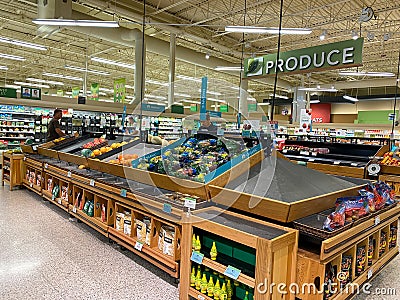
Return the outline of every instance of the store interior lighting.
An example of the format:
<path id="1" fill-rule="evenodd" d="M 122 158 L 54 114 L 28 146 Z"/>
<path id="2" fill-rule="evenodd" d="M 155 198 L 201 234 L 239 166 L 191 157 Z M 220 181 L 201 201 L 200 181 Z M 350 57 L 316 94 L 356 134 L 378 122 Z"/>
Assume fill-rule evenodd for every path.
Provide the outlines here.
<path id="1" fill-rule="evenodd" d="M 279 30 L 279 28 L 268 27 L 246 26 L 226 26 L 225 29 L 226 32 L 248 33 L 265 34 L 279 34 L 279 32 L 282 34 L 310 34 L 312 33 L 312 29 L 306 28 L 281 28 L 281 30 Z"/>
<path id="2" fill-rule="evenodd" d="M 308 103 L 312 104 L 316 104 L 320 103 L 320 100 L 312 100 Z"/>
<path id="3" fill-rule="evenodd" d="M 327 30 L 323 30 L 320 36 L 319 37 L 320 40 L 322 41 L 326 39 L 327 35 Z"/>
<path id="4" fill-rule="evenodd" d="M 49 85 L 41 84 L 35 84 L 30 82 L 26 82 L 14 81 L 14 84 L 23 86 L 27 86 L 43 88 L 50 88 L 50 86 Z"/>
<path id="5" fill-rule="evenodd" d="M 43 76 L 47 76 L 50 77 L 66 79 L 76 81 L 83 81 L 83 78 L 82 78 L 71 76 L 59 74 L 49 73 L 45 72 L 44 74 L 43 72 Z"/>
<path id="6" fill-rule="evenodd" d="M 210 54 L 207 52 L 205 55 L 205 57 L 207 60 L 210 59 Z"/>
<path id="7" fill-rule="evenodd" d="M 297 89 L 300 91 L 304 91 L 315 92 L 336 92 L 339 91 L 335 88 L 323 88 L 319 87 L 311 88 L 313 87 L 308 88 L 302 87 Z"/>
<path id="8" fill-rule="evenodd" d="M 27 60 L 25 58 L 20 56 L 12 55 L 1 53 L 0 54 L 0 58 L 10 59 L 11 60 L 23 61 Z"/>
<path id="9" fill-rule="evenodd" d="M 64 83 L 57 81 L 46 80 L 34 78 L 26 78 L 27 81 L 29 81 L 41 83 L 51 84 L 53 85 L 64 86 Z"/>
<path id="10" fill-rule="evenodd" d="M 122 67 L 131 69 L 135 69 L 135 65 L 125 63 L 121 62 L 114 61 L 103 58 L 97 57 L 91 57 L 91 60 L 96 62 L 113 65 Z"/>
<path id="11" fill-rule="evenodd" d="M 147 83 L 158 85 L 163 86 L 168 86 L 169 84 L 165 82 L 160 82 L 155 80 L 147 79 L 146 82 Z"/>
<path id="12" fill-rule="evenodd" d="M 357 38 L 359 37 L 357 32 L 355 31 L 357 30 L 352 30 L 351 35 L 352 35 L 352 39 L 355 40 L 359 39 Z"/>
<path id="13" fill-rule="evenodd" d="M 239 66 L 218 66 L 214 68 L 214 70 L 219 71 L 241 71 L 244 69 Z"/>
<path id="14" fill-rule="evenodd" d="M 0 66 L 0 70 L 7 70 L 10 69 L 6 66 Z"/>
<path id="15" fill-rule="evenodd" d="M 188 76 L 182 75 L 177 75 L 176 77 L 183 80 L 188 80 L 197 82 L 201 82 L 202 81 L 201 79 Z"/>
<path id="16" fill-rule="evenodd" d="M 59 19 L 33 19 L 32 21 L 33 23 L 38 25 L 55 26 L 67 26 L 88 27 L 113 28 L 115 28 L 119 27 L 119 23 L 115 21 L 111 21 L 91 20 L 81 20 Z"/>
<path id="17" fill-rule="evenodd" d="M 394 73 L 388 72 L 355 72 L 347 71 L 338 72 L 340 76 L 361 76 L 378 77 L 394 77 L 395 75 Z"/>
<path id="18" fill-rule="evenodd" d="M 287 99 L 285 100 L 289 99 L 289 97 L 281 95 L 276 94 L 275 93 L 275 98 Z M 272 92 L 271 94 L 268 95 L 271 97 L 273 97 L 274 95 Z"/>
<path id="19" fill-rule="evenodd" d="M 113 89 L 105 88 L 100 87 L 99 90 L 100 91 L 112 93 L 115 91 Z"/>
<path id="20" fill-rule="evenodd" d="M 45 51 L 47 50 L 47 47 L 40 45 L 17 40 L 11 39 L 12 38 L 2 37 L 0 35 L 0 42 L 4 43 L 11 44 L 24 47 L 38 50 Z"/>
<path id="21" fill-rule="evenodd" d="M 108 72 L 96 70 L 87 69 L 79 67 L 67 65 L 66 64 L 65 68 L 71 70 L 83 72 L 87 72 L 92 74 L 103 75 L 107 76 L 111 74 Z"/>
<path id="22" fill-rule="evenodd" d="M 359 100 L 357 98 L 346 95 L 344 95 L 343 98 L 350 101 L 354 102 L 358 102 Z"/>

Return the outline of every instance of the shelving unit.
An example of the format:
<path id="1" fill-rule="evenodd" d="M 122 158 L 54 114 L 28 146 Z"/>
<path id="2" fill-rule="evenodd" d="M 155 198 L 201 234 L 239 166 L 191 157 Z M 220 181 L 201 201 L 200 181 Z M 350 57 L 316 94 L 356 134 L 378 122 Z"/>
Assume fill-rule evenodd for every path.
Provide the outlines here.
<path id="1" fill-rule="evenodd" d="M 241 271 L 237 279 L 232 277 L 232 286 L 234 280 L 243 285 L 236 288 L 234 299 L 243 299 L 243 293 L 248 290 L 250 299 L 294 299 L 294 295 L 284 295 L 271 290 L 264 294 L 256 288 L 256 284 L 267 281 L 268 283 L 277 282 L 289 285 L 295 281 L 298 232 L 295 230 L 216 208 L 208 208 L 197 211 L 191 216 L 183 219 L 182 232 L 182 257 L 180 295 L 181 300 L 191 297 L 198 299 L 212 299 L 205 294 L 191 286 L 191 268 L 198 270 L 199 266 L 202 274 L 206 274 L 207 282 L 214 271 L 219 275 L 228 272 L 228 266 L 236 267 Z M 204 256 L 200 264 L 194 262 L 190 263 L 193 251 L 192 241 L 193 235 L 198 236 L 202 246 L 200 252 Z M 210 258 L 210 249 L 213 242 L 215 242 L 218 253 L 215 261 Z M 222 276 L 221 281 L 225 281 L 226 277 Z"/>
<path id="2" fill-rule="evenodd" d="M 22 185 L 22 161 L 25 155 L 21 154 L 11 154 L 3 152 L 1 163 L 2 167 L 2 186 L 4 186 L 4 182 L 8 183 L 10 187 L 10 191 L 11 190 L 16 186 L 18 186 Z"/>
<path id="3" fill-rule="evenodd" d="M 0 110 L 0 140 L 3 140 L 10 144 L 10 146 L 16 146 L 9 142 L 15 141 L 19 143 L 14 143 L 19 145 L 21 141 L 35 136 L 34 125 L 34 113 L 23 111 L 16 111 L 17 109 L 14 110 L 12 106 L 7 108 L 9 109 Z"/>
<path id="4" fill-rule="evenodd" d="M 175 118 L 159 117 L 154 119 L 151 123 L 150 133 L 151 135 L 163 137 L 163 138 L 169 140 L 174 139 L 179 139 L 182 135 L 182 119 Z"/>

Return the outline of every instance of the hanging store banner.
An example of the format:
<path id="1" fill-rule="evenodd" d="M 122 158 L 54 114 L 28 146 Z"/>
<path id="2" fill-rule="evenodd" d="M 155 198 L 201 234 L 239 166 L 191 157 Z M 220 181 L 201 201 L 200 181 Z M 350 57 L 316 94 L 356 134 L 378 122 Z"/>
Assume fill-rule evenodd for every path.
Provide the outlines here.
<path id="1" fill-rule="evenodd" d="M 301 109 L 300 116 L 300 128 L 304 133 L 312 131 L 312 121 L 311 112 L 307 109 Z"/>
<path id="2" fill-rule="evenodd" d="M 80 91 L 80 87 L 73 87 L 72 90 L 72 98 L 77 99 L 78 99 Z"/>
<path id="3" fill-rule="evenodd" d="M 249 103 L 248 106 L 248 112 L 256 112 L 257 110 L 257 103 Z"/>
<path id="4" fill-rule="evenodd" d="M 277 59 L 277 53 L 269 54 L 261 57 L 249 58 L 245 59 L 244 69 L 245 78 L 252 77 L 261 77 L 275 74 L 277 69 L 279 73 L 290 74 L 326 70 L 333 69 L 354 67 L 362 65 L 363 37 L 356 40 L 349 40 L 307 48 L 294 50 L 280 53 L 278 62 Z"/>
<path id="5" fill-rule="evenodd" d="M 190 111 L 193 112 L 197 112 L 197 104 L 191 104 L 190 107 Z"/>
<path id="6" fill-rule="evenodd" d="M 12 88 L 5 88 L 1 87 L 0 90 L 0 97 L 13 98 L 17 98 L 17 90 Z"/>
<path id="7" fill-rule="evenodd" d="M 57 96 L 64 96 L 64 91 L 62 90 L 57 90 Z"/>
<path id="8" fill-rule="evenodd" d="M 206 105 L 207 89 L 208 79 L 207 77 L 203 77 L 202 80 L 201 90 L 201 94 L 200 113 L 200 121 L 206 120 Z"/>
<path id="9" fill-rule="evenodd" d="M 37 88 L 34 88 L 21 86 L 21 98 L 26 99 L 41 100 L 41 89 Z"/>
<path id="10" fill-rule="evenodd" d="M 312 122 L 315 123 L 330 123 L 331 113 L 331 104 L 329 103 L 320 103 L 316 104 L 311 104 L 310 106 L 311 110 Z"/>
<path id="11" fill-rule="evenodd" d="M 91 86 L 91 100 L 98 101 L 99 101 L 99 83 L 92 83 Z"/>
<path id="12" fill-rule="evenodd" d="M 228 105 L 220 105 L 220 109 L 219 107 L 220 111 L 221 112 L 228 112 Z"/>
<path id="13" fill-rule="evenodd" d="M 126 89 L 125 84 L 126 86 L 126 79 L 124 78 L 114 79 L 114 102 L 124 103 L 125 101 Z"/>

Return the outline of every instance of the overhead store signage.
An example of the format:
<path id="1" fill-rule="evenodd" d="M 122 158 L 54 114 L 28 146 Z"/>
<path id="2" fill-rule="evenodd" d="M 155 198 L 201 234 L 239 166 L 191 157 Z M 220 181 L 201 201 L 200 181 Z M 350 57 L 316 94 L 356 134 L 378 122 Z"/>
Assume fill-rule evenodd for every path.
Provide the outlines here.
<path id="1" fill-rule="evenodd" d="M 124 78 L 114 79 L 114 102 L 123 103 L 125 102 L 126 89 L 125 84 L 126 86 L 126 79 Z"/>
<path id="2" fill-rule="evenodd" d="M 329 103 L 320 103 L 318 104 L 311 104 L 310 109 L 311 107 L 311 114 L 312 122 L 315 123 L 330 123 L 331 113 L 331 104 Z"/>
<path id="3" fill-rule="evenodd" d="M 256 112 L 257 110 L 257 103 L 252 103 L 248 104 L 248 112 Z"/>
<path id="4" fill-rule="evenodd" d="M 207 77 L 203 77 L 202 79 L 201 90 L 201 94 L 200 113 L 200 121 L 206 120 L 206 103 L 207 89 L 208 79 Z"/>
<path id="5" fill-rule="evenodd" d="M 184 114 L 184 107 L 180 105 L 172 105 L 171 108 L 171 113 L 182 114 Z"/>
<path id="6" fill-rule="evenodd" d="M 0 88 L 0 97 L 15 98 L 17 98 L 17 90 L 12 88 Z"/>
<path id="7" fill-rule="evenodd" d="M 190 107 L 190 111 L 195 112 L 197 112 L 197 104 L 191 104 Z"/>
<path id="8" fill-rule="evenodd" d="M 77 99 L 78 99 L 79 94 L 80 92 L 80 88 L 78 87 L 73 87 L 72 90 L 72 98 Z"/>
<path id="9" fill-rule="evenodd" d="M 164 112 L 165 108 L 165 106 L 161 105 L 150 104 L 146 103 L 142 103 L 142 109 L 143 111 L 160 112 Z"/>
<path id="10" fill-rule="evenodd" d="M 22 85 L 21 90 L 21 98 L 26 99 L 41 100 L 41 89 L 38 88 L 24 87 Z"/>
<path id="11" fill-rule="evenodd" d="M 100 86 L 99 83 L 92 83 L 91 86 L 91 100 L 98 101 L 99 99 L 99 90 Z"/>
<path id="12" fill-rule="evenodd" d="M 228 105 L 220 105 L 220 112 L 228 112 Z"/>
<path id="13" fill-rule="evenodd" d="M 222 116 L 221 112 L 216 111 L 212 111 L 208 110 L 205 112 L 207 113 L 211 116 L 209 117 L 215 117 L 220 118 Z"/>
<path id="14" fill-rule="evenodd" d="M 290 74 L 325 70 L 358 66 L 362 65 L 362 61 L 363 37 L 356 40 L 349 40 L 307 48 L 294 50 L 280 53 L 278 62 L 277 59 L 277 53 L 269 54 L 261 57 L 251 58 L 247 58 L 244 65 L 245 77 L 264 76 L 275 74 L 277 69 L 279 73 Z"/>

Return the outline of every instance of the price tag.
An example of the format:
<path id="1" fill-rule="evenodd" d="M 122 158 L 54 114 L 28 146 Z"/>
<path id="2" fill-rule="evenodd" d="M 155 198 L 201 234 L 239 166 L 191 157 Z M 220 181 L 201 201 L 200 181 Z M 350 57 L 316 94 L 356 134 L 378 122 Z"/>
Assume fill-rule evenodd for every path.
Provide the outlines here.
<path id="1" fill-rule="evenodd" d="M 77 213 L 77 209 L 76 206 L 73 206 L 72 212 L 75 213 Z"/>
<path id="2" fill-rule="evenodd" d="M 351 163 L 351 166 L 357 167 L 358 165 L 358 163 Z"/>
<path id="3" fill-rule="evenodd" d="M 72 175 L 71 171 L 68 171 L 67 176 L 69 178 L 73 177 L 72 176 Z"/>
<path id="4" fill-rule="evenodd" d="M 26 161 L 26 157 L 24 155 L 23 161 Z"/>
<path id="5" fill-rule="evenodd" d="M 55 196 L 53 194 L 52 196 L 52 201 L 56 200 L 55 199 Z"/>
<path id="6" fill-rule="evenodd" d="M 163 208 L 163 212 L 170 214 L 172 213 L 172 206 L 169 204 L 168 203 L 164 203 Z"/>
<path id="7" fill-rule="evenodd" d="M 142 251 L 143 245 L 143 243 L 142 243 L 138 241 L 137 241 L 134 247 L 136 250 L 141 251 Z"/>
<path id="8" fill-rule="evenodd" d="M 45 170 L 46 169 L 48 168 L 48 164 L 47 162 L 44 166 Z"/>
<path id="9" fill-rule="evenodd" d="M 318 153 L 316 152 L 312 152 L 311 155 L 313 156 L 317 156 Z"/>
<path id="10" fill-rule="evenodd" d="M 95 180 L 93 179 L 91 179 L 89 184 L 91 184 L 89 185 L 94 187 L 95 185 Z"/>
<path id="11" fill-rule="evenodd" d="M 32 150 L 36 152 L 37 150 L 37 146 L 32 146 Z"/>
<path id="12" fill-rule="evenodd" d="M 367 276 L 367 278 L 368 280 L 372 278 L 373 274 L 373 269 L 372 268 L 368 271 Z"/>
<path id="13" fill-rule="evenodd" d="M 200 265 L 201 265 L 204 257 L 204 254 L 198 253 L 200 252 L 193 251 L 191 257 L 191 261 L 192 261 Z"/>
<path id="14" fill-rule="evenodd" d="M 30 188 L 33 188 L 33 183 L 30 183 Z"/>
<path id="15" fill-rule="evenodd" d="M 225 269 L 224 275 L 235 280 L 237 280 L 241 272 L 242 271 L 238 269 L 229 265 L 226 270 Z"/>
<path id="16" fill-rule="evenodd" d="M 376 216 L 375 219 L 375 223 L 374 221 L 375 225 L 375 226 L 379 224 L 380 224 L 380 216 Z"/>
<path id="17" fill-rule="evenodd" d="M 314 162 L 316 160 L 313 158 L 308 159 L 309 162 Z"/>
<path id="18" fill-rule="evenodd" d="M 342 162 L 338 161 L 334 161 L 333 165 L 334 163 L 334 165 L 338 165 Z"/>
<path id="19" fill-rule="evenodd" d="M 309 153 L 308 151 L 307 151 L 300 151 L 300 155 L 307 155 L 308 157 Z"/>
<path id="20" fill-rule="evenodd" d="M 282 153 L 287 153 L 287 150 L 285 148 L 283 151 L 282 149 Z"/>
<path id="21" fill-rule="evenodd" d="M 205 297 L 201 295 L 198 295 L 198 299 L 201 300 L 205 300 Z"/>
<path id="22" fill-rule="evenodd" d="M 127 197 L 127 190 L 125 189 L 121 189 L 120 194 L 122 197 Z"/>
<path id="23" fill-rule="evenodd" d="M 191 209 L 195 209 L 196 207 L 196 200 L 192 198 L 186 197 L 185 200 L 184 207 L 191 208 Z"/>
<path id="24" fill-rule="evenodd" d="M 57 202 L 59 202 L 57 203 L 61 205 L 62 204 L 62 200 L 60 199 L 59 198 Z"/>

